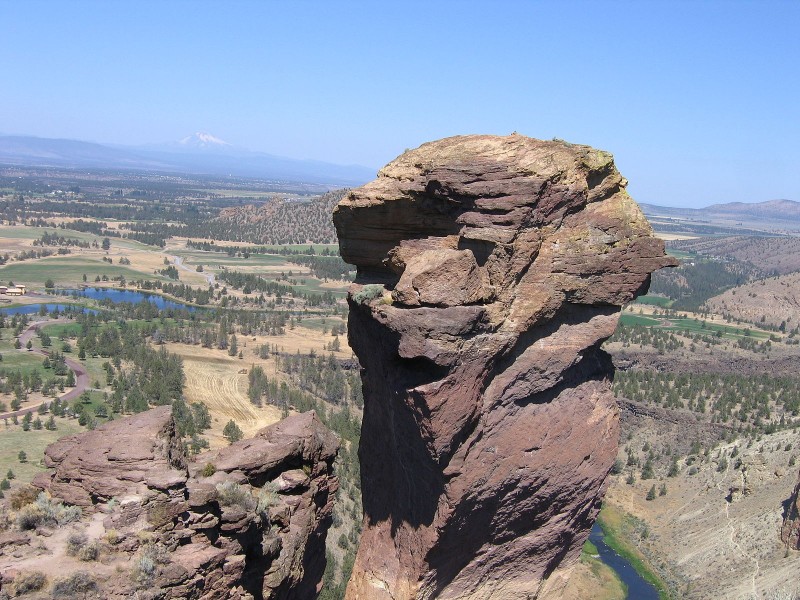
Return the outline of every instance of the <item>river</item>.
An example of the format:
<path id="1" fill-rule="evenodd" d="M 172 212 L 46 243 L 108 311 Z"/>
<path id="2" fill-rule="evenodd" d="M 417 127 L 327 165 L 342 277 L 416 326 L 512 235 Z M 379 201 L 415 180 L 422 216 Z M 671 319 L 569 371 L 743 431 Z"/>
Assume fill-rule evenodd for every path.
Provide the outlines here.
<path id="1" fill-rule="evenodd" d="M 631 600 L 659 600 L 659 595 L 655 587 L 644 579 L 639 574 L 628 561 L 619 555 L 604 542 L 602 529 L 596 522 L 591 531 L 589 539 L 597 548 L 602 562 L 614 570 L 622 581 L 627 587 L 628 592 L 627 597 Z"/>

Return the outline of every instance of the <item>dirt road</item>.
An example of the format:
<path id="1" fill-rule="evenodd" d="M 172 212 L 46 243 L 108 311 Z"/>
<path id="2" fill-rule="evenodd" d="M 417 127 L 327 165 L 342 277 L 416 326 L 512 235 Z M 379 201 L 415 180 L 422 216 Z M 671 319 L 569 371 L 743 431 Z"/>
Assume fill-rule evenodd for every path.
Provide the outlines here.
<path id="1" fill-rule="evenodd" d="M 74 372 L 76 380 L 76 387 L 58 397 L 63 402 L 68 402 L 77 398 L 90 387 L 89 375 L 85 367 L 79 362 L 70 358 L 65 357 L 66 366 Z M 49 355 L 45 350 L 37 349 L 27 350 L 25 347 L 28 341 L 32 339 L 42 327 L 53 324 L 71 323 L 69 319 L 50 319 L 52 320 L 34 322 L 29 325 L 27 329 L 20 334 L 19 338 L 21 345 L 20 352 L 31 352 L 43 356 Z M 14 416 L 23 416 L 27 413 L 36 411 L 42 403 L 19 410 L 0 414 L 0 419 L 10 418 Z"/>

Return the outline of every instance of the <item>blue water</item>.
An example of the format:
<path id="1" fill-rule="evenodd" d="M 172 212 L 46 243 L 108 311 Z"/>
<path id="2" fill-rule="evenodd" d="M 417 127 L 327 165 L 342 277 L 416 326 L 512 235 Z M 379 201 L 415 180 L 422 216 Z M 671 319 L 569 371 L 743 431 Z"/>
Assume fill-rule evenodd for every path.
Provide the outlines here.
<path id="1" fill-rule="evenodd" d="M 7 308 L 0 305 L 0 312 L 1 312 L 7 315 L 24 314 L 38 314 L 42 305 L 37 303 L 38 304 L 32 304 Z M 55 304 L 47 303 L 45 305 L 49 314 L 57 310 L 60 312 L 97 312 L 97 311 L 73 305 L 63 304 Z"/>
<path id="2" fill-rule="evenodd" d="M 614 570 L 628 589 L 627 599 L 635 600 L 660 600 L 656 588 L 642 578 L 628 562 L 605 544 L 602 530 L 596 522 L 591 531 L 589 539 L 597 548 L 602 562 Z"/>
<path id="3" fill-rule="evenodd" d="M 105 300 L 115 303 L 126 302 L 136 304 L 143 302 L 149 302 L 159 309 L 186 309 L 194 312 L 194 307 L 178 302 L 166 299 L 161 296 L 133 290 L 124 290 L 104 288 L 86 288 L 78 290 L 65 290 L 63 295 L 74 297 L 82 297 L 100 301 Z M 6 308 L 0 305 L 0 310 L 7 315 L 22 314 L 39 314 L 42 304 L 38 303 Z M 57 303 L 44 303 L 49 314 L 54 311 L 91 312 L 95 313 L 98 311 L 72 305 Z"/>
<path id="4" fill-rule="evenodd" d="M 124 290 L 108 288 L 87 288 L 78 290 L 67 290 L 68 295 L 75 296 L 84 297 L 97 300 L 109 300 L 113 303 L 117 303 L 126 302 L 134 304 L 146 301 L 161 309 L 186 309 L 193 310 L 193 308 L 182 303 L 166 299 L 159 295 L 133 290 Z"/>

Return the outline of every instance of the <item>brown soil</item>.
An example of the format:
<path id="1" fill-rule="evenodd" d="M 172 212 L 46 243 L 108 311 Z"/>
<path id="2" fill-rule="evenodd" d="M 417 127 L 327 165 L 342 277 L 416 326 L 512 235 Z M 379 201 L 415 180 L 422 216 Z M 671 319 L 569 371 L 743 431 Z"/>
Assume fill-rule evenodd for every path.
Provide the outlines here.
<path id="1" fill-rule="evenodd" d="M 766 323 L 777 327 L 784 321 L 788 332 L 800 323 L 800 272 L 760 280 L 734 288 L 710 299 L 707 303 L 715 312 L 731 315 L 735 319 L 756 323 Z"/>
<path id="2" fill-rule="evenodd" d="M 787 443 L 800 444 L 800 434 L 780 431 L 747 448 L 745 443 L 739 442 L 743 470 L 734 470 L 734 458 L 722 472 L 717 472 L 719 450 L 712 453 L 708 462 L 696 465 L 699 473 L 690 476 L 686 467 L 678 477 L 659 480 L 636 481 L 632 486 L 624 483 L 625 475 L 614 477 L 605 500 L 646 523 L 649 529 L 648 538 L 638 540 L 638 545 L 655 564 L 664 564 L 679 584 L 682 598 L 688 600 L 713 598 L 748 599 L 764 597 L 765 593 L 783 590 L 788 583 L 794 584 L 800 563 L 800 552 L 787 555 L 779 537 L 783 506 L 796 481 L 796 469 L 786 468 L 792 451 L 784 451 Z M 659 487 L 662 481 L 667 482 L 668 494 L 653 501 L 646 501 L 647 492 L 654 483 Z M 649 432 L 639 431 L 632 443 L 640 443 Z M 719 447 L 730 455 L 732 443 Z M 747 494 L 740 493 L 743 488 L 750 490 Z"/>

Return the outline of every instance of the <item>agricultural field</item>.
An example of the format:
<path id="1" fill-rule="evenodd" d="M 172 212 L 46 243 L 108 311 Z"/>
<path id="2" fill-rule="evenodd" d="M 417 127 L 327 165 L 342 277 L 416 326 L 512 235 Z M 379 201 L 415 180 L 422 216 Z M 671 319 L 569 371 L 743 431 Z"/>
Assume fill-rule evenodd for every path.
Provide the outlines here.
<path id="1" fill-rule="evenodd" d="M 86 430 L 78 422 L 76 418 L 69 418 L 59 417 L 55 419 L 57 429 L 50 431 L 46 429 L 24 431 L 20 425 L 13 425 L 10 420 L 0 423 L 0 479 L 5 478 L 9 469 L 13 471 L 15 479 L 11 481 L 11 490 L 28 483 L 39 473 L 46 469 L 42 463 L 44 456 L 44 451 L 47 446 L 64 436 L 75 434 Z M 19 453 L 22 449 L 27 457 L 23 464 L 19 459 Z"/>
<path id="2" fill-rule="evenodd" d="M 228 355 L 223 351 L 182 344 L 169 344 L 168 350 L 182 358 L 185 377 L 184 397 L 188 403 L 200 402 L 208 408 L 212 418 L 212 428 L 206 433 L 212 448 L 221 447 L 229 444 L 222 434 L 222 429 L 231 420 L 235 421 L 246 437 L 252 436 L 260 429 L 278 421 L 282 418 L 280 410 L 273 406 L 255 407 L 248 397 L 248 382 L 247 371 L 257 361 L 253 360 L 244 361 Z"/>

